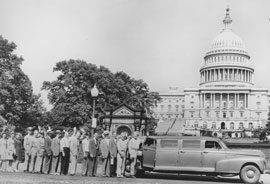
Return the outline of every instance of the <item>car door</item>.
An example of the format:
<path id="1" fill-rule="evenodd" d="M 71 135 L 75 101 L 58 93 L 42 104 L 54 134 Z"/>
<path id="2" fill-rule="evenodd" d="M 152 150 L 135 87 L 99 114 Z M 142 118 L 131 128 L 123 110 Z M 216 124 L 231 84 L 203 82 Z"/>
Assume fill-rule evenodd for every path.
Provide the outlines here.
<path id="1" fill-rule="evenodd" d="M 215 167 L 217 162 L 221 160 L 226 159 L 226 153 L 225 151 L 217 141 L 213 140 L 204 140 L 203 143 L 204 147 L 203 145 L 203 170 L 206 172 L 215 172 Z"/>
<path id="2" fill-rule="evenodd" d="M 179 152 L 180 156 L 180 162 L 179 160 L 180 169 L 184 171 L 201 171 L 202 169 L 202 155 L 201 144 L 201 140 L 191 139 L 183 139 L 182 142 L 181 147 Z"/>
<path id="3" fill-rule="evenodd" d="M 179 140 L 177 139 L 162 139 L 158 141 L 158 144 L 156 152 L 156 159 L 155 170 L 178 170 L 179 166 L 178 162 L 179 160 Z"/>
<path id="4" fill-rule="evenodd" d="M 143 165 L 141 166 L 153 169 L 155 166 L 156 147 L 156 139 L 152 138 L 147 138 L 144 143 L 143 146 Z"/>

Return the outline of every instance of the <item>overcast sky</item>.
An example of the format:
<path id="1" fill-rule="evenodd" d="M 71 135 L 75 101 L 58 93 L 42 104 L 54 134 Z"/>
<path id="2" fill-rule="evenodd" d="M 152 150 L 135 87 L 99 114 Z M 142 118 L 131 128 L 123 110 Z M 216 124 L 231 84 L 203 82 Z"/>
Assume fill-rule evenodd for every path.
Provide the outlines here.
<path id="1" fill-rule="evenodd" d="M 170 86 L 177 86 L 181 89 L 188 87 L 198 87 L 200 79 L 199 70 L 203 63 L 203 58 L 212 40 L 219 34 L 223 27 L 222 21 L 225 16 L 225 10 L 229 4 L 231 17 L 233 21 L 233 29 L 244 41 L 253 63 L 255 70 L 255 85 L 259 87 L 265 87 L 270 88 L 270 0 L 264 0 L 141 0 L 0 0 L 0 35 L 7 39 L 16 43 L 18 47 L 16 53 L 25 59 L 22 67 L 24 71 L 31 79 L 35 93 L 42 93 L 42 98 L 48 108 L 48 102 L 46 93 L 41 91 L 42 82 L 56 80 L 56 74 L 52 72 L 56 62 L 69 59 L 81 59 L 99 65 L 107 66 L 112 72 L 123 71 L 135 78 L 145 80 L 152 91 L 166 92 Z"/>

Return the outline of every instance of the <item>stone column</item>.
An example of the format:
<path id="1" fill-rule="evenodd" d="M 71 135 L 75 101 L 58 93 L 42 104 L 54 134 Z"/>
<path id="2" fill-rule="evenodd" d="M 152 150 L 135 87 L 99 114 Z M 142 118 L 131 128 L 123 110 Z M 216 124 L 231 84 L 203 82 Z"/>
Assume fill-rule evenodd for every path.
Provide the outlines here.
<path id="1" fill-rule="evenodd" d="M 220 104 L 220 110 L 222 107 L 222 103 L 221 105 L 222 101 L 222 93 L 220 93 L 220 101 L 219 106 Z"/>
<path id="2" fill-rule="evenodd" d="M 246 95 L 246 108 L 248 108 L 248 92 Z"/>
<path id="3" fill-rule="evenodd" d="M 234 93 L 234 110 L 236 107 L 236 95 L 238 94 Z"/>
<path id="4" fill-rule="evenodd" d="M 205 96 L 203 92 L 202 94 L 202 106 L 204 109 L 205 100 Z"/>
<path id="5" fill-rule="evenodd" d="M 227 109 L 229 109 L 229 93 L 227 93 Z"/>
<path id="6" fill-rule="evenodd" d="M 212 106 L 212 93 L 210 93 L 210 109 Z"/>

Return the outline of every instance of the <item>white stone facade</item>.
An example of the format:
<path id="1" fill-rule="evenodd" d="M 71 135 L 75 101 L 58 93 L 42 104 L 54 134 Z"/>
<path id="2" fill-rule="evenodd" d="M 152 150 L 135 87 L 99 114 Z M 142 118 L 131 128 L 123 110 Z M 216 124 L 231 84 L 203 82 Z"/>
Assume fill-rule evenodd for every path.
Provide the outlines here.
<path id="1" fill-rule="evenodd" d="M 200 70 L 201 82 L 199 88 L 186 88 L 183 93 L 178 92 L 160 93 L 163 100 L 154 110 L 156 118 L 172 118 L 183 113 L 186 122 L 185 127 L 194 127 L 212 129 L 220 129 L 235 130 L 261 128 L 265 126 L 267 118 L 270 96 L 267 89 L 254 87 L 253 78 L 254 69 L 249 55 L 241 38 L 234 33 L 231 28 L 232 20 L 229 15 L 229 9 L 227 9 L 225 19 L 223 20 L 224 28 L 221 32 L 212 42 L 209 49 L 204 58 L 204 63 Z M 178 111 L 174 111 L 176 106 Z"/>

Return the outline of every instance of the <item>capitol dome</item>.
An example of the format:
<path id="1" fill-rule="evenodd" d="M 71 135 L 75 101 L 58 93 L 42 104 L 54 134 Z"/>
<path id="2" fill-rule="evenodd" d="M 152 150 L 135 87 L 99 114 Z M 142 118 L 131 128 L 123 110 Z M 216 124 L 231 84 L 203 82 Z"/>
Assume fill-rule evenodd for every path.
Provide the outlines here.
<path id="1" fill-rule="evenodd" d="M 226 12 L 226 16 L 224 20 L 223 21 L 225 27 L 218 36 L 216 36 L 210 45 L 210 48 L 206 55 L 206 56 L 209 55 L 214 54 L 223 53 L 227 52 L 234 53 L 244 54 L 248 56 L 248 51 L 247 53 L 245 45 L 242 39 L 232 31 L 231 24 L 232 24 L 232 20 L 229 15 L 229 9 L 227 9 Z"/>
<path id="2" fill-rule="evenodd" d="M 226 11 L 226 15 L 223 21 L 224 27 L 220 34 L 214 38 L 210 45 L 210 47 L 204 58 L 204 64 L 200 71 L 201 75 L 201 85 L 208 86 L 222 86 L 226 85 L 233 86 L 253 86 L 253 76 L 254 70 L 252 66 L 250 61 L 250 57 L 247 51 L 244 43 L 242 39 L 232 31 L 231 24 L 232 26 L 232 20 L 229 14 L 229 10 L 227 7 Z"/>

